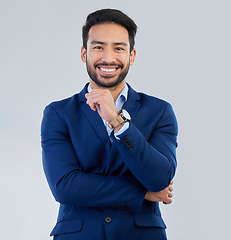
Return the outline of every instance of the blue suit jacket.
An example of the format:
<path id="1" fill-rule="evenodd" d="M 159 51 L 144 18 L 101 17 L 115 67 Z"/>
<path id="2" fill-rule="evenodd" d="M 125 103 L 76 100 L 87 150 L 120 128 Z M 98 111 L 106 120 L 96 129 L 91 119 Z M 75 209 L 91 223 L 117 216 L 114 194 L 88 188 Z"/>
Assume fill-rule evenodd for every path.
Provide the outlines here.
<path id="1" fill-rule="evenodd" d="M 123 107 L 131 114 L 131 120 L 129 128 L 119 136 L 121 140 L 116 140 L 112 131 L 111 137 L 113 141 L 111 142 L 101 118 L 97 112 L 92 111 L 86 103 L 85 94 L 87 90 L 87 84 L 81 92 L 68 99 L 52 103 L 45 108 L 41 130 L 43 165 L 48 183 L 54 197 L 60 204 L 60 208 L 57 223 L 51 233 L 55 238 L 68 240 L 75 239 L 150 239 L 154 236 L 158 239 L 164 239 L 159 230 L 166 227 L 161 217 L 158 203 L 143 200 L 147 190 L 154 192 L 162 190 L 168 186 L 174 175 L 176 167 L 177 123 L 171 105 L 164 101 L 135 91 L 129 86 L 128 98 Z"/>

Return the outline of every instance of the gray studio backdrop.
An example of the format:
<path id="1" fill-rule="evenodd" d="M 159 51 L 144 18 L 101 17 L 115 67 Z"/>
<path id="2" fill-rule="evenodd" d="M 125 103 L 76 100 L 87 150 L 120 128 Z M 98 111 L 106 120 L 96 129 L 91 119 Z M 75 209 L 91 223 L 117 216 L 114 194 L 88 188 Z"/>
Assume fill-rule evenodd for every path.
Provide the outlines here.
<path id="1" fill-rule="evenodd" d="M 87 15 L 94 10 L 107 7 L 120 9 L 133 18 L 139 27 L 136 40 L 137 58 L 126 80 L 137 90 L 165 99 L 173 105 L 179 124 L 178 168 L 174 183 L 174 200 L 172 205 L 168 206 L 161 205 L 164 218 L 168 226 L 167 233 L 170 240 L 221 239 L 228 239 L 230 223 L 230 133 L 230 110 L 231 52 L 231 1 L 198 0 L 190 1 L 165 0 L 117 1 L 104 0 L 92 1 L 62 0 L 0 0 L 0 76 L 1 80 L 0 147 L 0 231 L 1 239 L 36 240 L 48 240 L 50 231 L 56 220 L 58 205 L 52 197 L 43 173 L 41 161 L 40 132 L 40 124 L 44 107 L 52 101 L 68 97 L 80 91 L 88 79 L 84 64 L 80 61 L 81 29 Z"/>

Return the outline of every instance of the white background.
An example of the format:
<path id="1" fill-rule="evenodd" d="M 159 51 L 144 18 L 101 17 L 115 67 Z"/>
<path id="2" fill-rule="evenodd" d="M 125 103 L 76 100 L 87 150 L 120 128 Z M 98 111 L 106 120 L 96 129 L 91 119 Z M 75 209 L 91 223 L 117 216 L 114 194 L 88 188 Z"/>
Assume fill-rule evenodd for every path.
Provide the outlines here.
<path id="1" fill-rule="evenodd" d="M 88 1 L 66 0 L 0 0 L 0 98 L 1 111 L 0 116 L 0 159 L 1 163 L 0 174 L 0 231 L 1 239 L 34 240 L 48 240 L 50 231 L 56 221 L 58 206 L 51 194 L 44 176 L 41 162 L 40 127 L 43 109 L 50 102 L 68 97 L 80 91 L 88 79 L 84 64 L 80 61 L 80 49 L 82 45 L 81 30 L 87 16 L 90 12 L 103 8 L 118 8 L 133 18 L 139 28 L 136 40 L 137 58 L 129 73 L 127 80 L 137 91 L 142 91 L 166 100 L 172 104 L 178 120 L 179 128 L 178 168 L 174 184 L 174 201 L 172 205 L 161 206 L 164 219 L 168 226 L 167 232 L 169 240 L 228 239 L 230 224 L 230 133 L 230 118 L 231 44 L 231 4 L 229 0 L 212 0 L 176 1 L 172 0 L 112 1 L 108 0 Z"/>

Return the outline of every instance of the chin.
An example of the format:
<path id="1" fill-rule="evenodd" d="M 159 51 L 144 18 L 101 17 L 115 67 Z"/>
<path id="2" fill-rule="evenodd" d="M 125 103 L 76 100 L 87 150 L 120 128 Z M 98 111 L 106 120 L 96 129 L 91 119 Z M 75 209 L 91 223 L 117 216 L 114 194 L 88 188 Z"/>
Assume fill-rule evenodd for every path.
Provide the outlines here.
<path id="1" fill-rule="evenodd" d="M 115 87 L 121 83 L 124 79 L 109 80 L 109 78 L 104 78 L 108 80 L 104 81 L 106 80 L 97 79 L 99 78 L 95 79 L 92 79 L 96 85 L 101 86 L 99 87 L 110 88 Z"/>

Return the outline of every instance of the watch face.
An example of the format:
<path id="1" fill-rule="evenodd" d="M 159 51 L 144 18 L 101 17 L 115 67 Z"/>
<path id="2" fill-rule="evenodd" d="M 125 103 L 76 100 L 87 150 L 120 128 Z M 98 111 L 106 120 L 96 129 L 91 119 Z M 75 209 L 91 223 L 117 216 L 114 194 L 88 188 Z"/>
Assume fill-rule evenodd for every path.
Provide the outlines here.
<path id="1" fill-rule="evenodd" d="M 122 109 L 121 114 L 123 118 L 127 121 L 130 121 L 131 119 L 130 115 L 126 110 Z"/>

